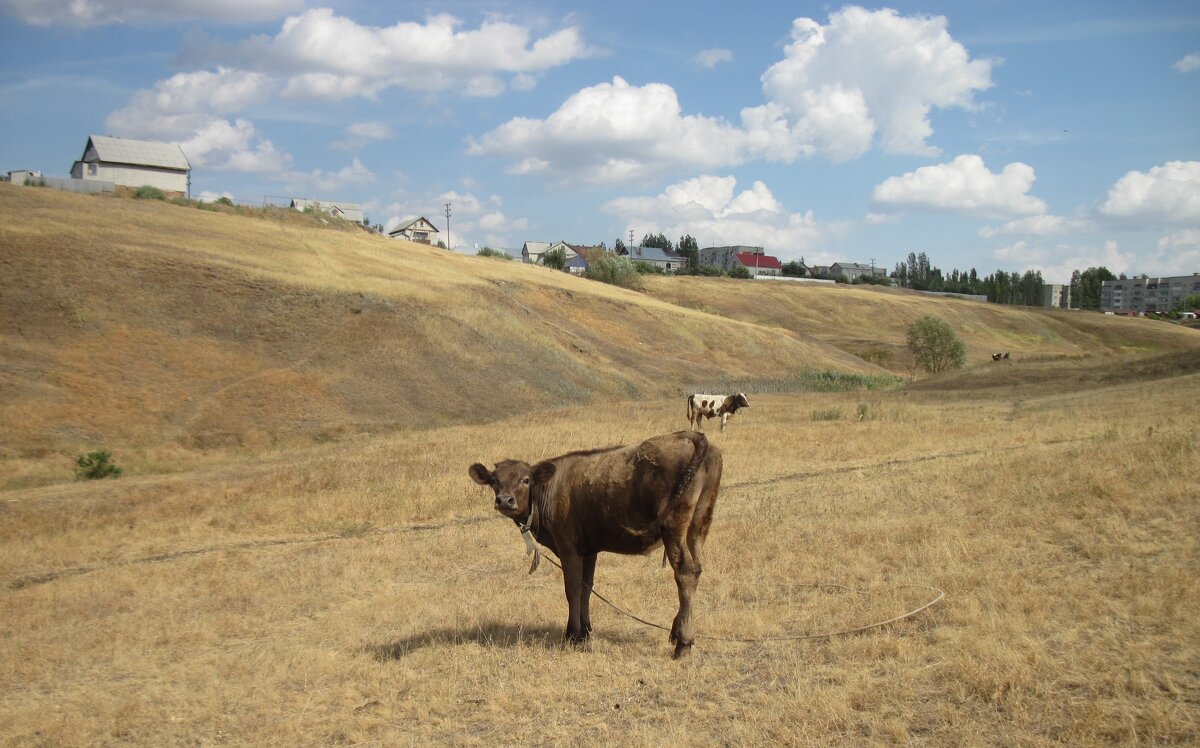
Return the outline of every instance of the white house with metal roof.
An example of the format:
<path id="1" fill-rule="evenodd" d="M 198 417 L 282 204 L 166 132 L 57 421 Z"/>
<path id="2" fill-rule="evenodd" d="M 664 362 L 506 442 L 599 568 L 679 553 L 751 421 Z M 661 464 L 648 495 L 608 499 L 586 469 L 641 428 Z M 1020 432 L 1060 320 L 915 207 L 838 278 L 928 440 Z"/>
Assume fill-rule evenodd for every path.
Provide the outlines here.
<path id="1" fill-rule="evenodd" d="M 440 232 L 429 220 L 423 217 L 418 217 L 403 221 L 388 232 L 388 236 L 395 239 L 406 239 L 414 242 L 435 245 Z"/>
<path id="2" fill-rule="evenodd" d="M 358 204 L 350 202 L 296 198 L 290 201 L 290 207 L 298 211 L 315 210 L 324 212 L 336 217 L 356 223 L 361 223 L 364 217 L 362 209 Z"/>
<path id="3" fill-rule="evenodd" d="M 109 136 L 91 135 L 88 139 L 82 157 L 72 165 L 71 174 L 73 179 L 104 181 L 131 188 L 149 185 L 165 191 L 188 195 L 190 183 L 190 165 L 179 144 L 136 140 Z"/>

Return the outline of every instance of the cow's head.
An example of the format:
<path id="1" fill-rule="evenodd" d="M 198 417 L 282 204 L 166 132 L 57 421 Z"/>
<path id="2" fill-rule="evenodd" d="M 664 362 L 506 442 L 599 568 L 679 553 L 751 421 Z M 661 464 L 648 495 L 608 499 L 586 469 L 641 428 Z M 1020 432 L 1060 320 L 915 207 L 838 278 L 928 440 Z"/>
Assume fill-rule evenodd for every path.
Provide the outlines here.
<path id="1" fill-rule="evenodd" d="M 736 396 L 736 402 L 739 408 L 749 407 L 749 403 L 744 393 L 738 393 Z"/>
<path id="2" fill-rule="evenodd" d="M 526 461 L 506 460 L 496 464 L 495 470 L 490 471 L 483 465 L 477 462 L 469 467 L 469 474 L 476 483 L 491 487 L 495 494 L 495 509 L 504 515 L 513 519 L 523 520 L 529 516 L 531 498 L 534 487 L 548 482 L 555 472 L 555 465 L 550 462 L 543 462 L 531 467 Z"/>

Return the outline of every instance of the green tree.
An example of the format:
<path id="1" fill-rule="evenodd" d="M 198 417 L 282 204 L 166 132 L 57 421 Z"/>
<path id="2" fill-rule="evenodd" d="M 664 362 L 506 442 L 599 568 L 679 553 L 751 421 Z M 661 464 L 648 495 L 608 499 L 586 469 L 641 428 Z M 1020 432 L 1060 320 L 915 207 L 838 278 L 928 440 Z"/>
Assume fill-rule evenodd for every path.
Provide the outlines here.
<path id="1" fill-rule="evenodd" d="M 1090 267 L 1086 270 L 1081 272 L 1077 270 L 1073 273 L 1071 287 L 1071 296 L 1073 308 L 1100 310 L 1101 292 L 1104 281 L 1118 279 L 1105 267 L 1100 267 Z"/>
<path id="2" fill-rule="evenodd" d="M 628 255 L 628 250 L 622 239 L 618 237 L 615 242 L 613 251 L 615 254 L 623 256 Z"/>
<path id="3" fill-rule="evenodd" d="M 743 265 L 739 264 L 730 270 L 728 274 L 730 278 L 744 279 L 748 279 L 752 277 L 751 272 Z"/>
<path id="4" fill-rule="evenodd" d="M 673 251 L 674 247 L 671 242 L 662 232 L 654 235 L 648 234 L 644 235 L 641 246 L 646 247 L 654 247 L 663 249 L 667 251 Z"/>
<path id="5" fill-rule="evenodd" d="M 688 234 L 680 238 L 678 245 L 678 254 L 687 260 L 687 268 L 686 272 L 695 274 L 700 264 L 700 258 L 698 244 L 694 237 Z"/>
<path id="6" fill-rule="evenodd" d="M 565 249 L 559 247 L 548 251 L 542 255 L 542 264 L 547 267 L 558 270 L 562 270 L 565 266 L 567 261 Z"/>
<path id="7" fill-rule="evenodd" d="M 782 265 L 782 275 L 789 277 L 806 277 L 808 274 L 808 269 L 802 256 L 799 261 L 790 261 Z"/>
<path id="8" fill-rule="evenodd" d="M 1193 294 L 1184 298 L 1181 303 L 1181 311 L 1191 311 L 1200 310 L 1200 294 Z"/>
<path id="9" fill-rule="evenodd" d="M 954 368 L 962 368 L 966 362 L 965 344 L 957 336 L 947 322 L 939 318 L 927 315 L 914 322 L 908 329 L 906 337 L 908 347 L 919 367 L 930 373 L 937 373 Z"/>

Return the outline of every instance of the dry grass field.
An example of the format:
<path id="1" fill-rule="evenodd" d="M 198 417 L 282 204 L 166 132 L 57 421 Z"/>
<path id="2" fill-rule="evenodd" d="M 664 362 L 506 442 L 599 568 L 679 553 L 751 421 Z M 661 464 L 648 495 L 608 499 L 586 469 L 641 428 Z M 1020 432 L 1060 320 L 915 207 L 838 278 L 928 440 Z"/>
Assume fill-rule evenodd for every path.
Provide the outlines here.
<path id="1" fill-rule="evenodd" d="M 1192 745 L 1200 736 L 1200 332 L 1154 322 L 1038 312 L 855 289 L 786 289 L 699 279 L 657 280 L 643 296 L 491 260 L 459 257 L 326 228 L 283 227 L 251 217 L 0 188 L 0 745 L 975 745 Z M 725 473 L 694 611 L 698 638 L 691 658 L 672 662 L 667 637 L 595 601 L 593 640 L 579 649 L 561 644 L 566 608 L 559 571 L 546 563 L 532 576 L 516 528 L 491 510 L 491 495 L 468 478 L 467 465 L 633 441 L 685 426 L 682 385 L 721 377 L 763 384 L 725 433 L 709 432 L 725 453 Z M 967 370 L 890 389 L 813 392 L 770 386 L 806 368 L 872 375 L 884 370 L 850 354 L 902 344 L 904 315 L 921 311 L 952 319 L 973 353 Z M 674 583 L 657 556 L 604 556 L 597 570 L 597 591 L 639 616 L 668 625 L 676 607 Z M 71 456 L 91 445 L 111 447 L 127 474 L 116 480 L 72 482 Z M 942 602 L 910 619 L 852 636 L 789 641 L 890 618 L 930 599 L 929 586 L 946 591 Z M 473 412 L 470 398 L 491 386 L 502 406 Z M 1013 349 L 1014 360 L 995 365 L 978 360 L 992 347 Z M 735 334 L 732 352 L 704 348 L 705 336 Z M 494 349 L 492 330 L 517 337 L 519 352 Z M 663 329 L 667 343 L 640 351 L 636 338 Z M 430 410 L 406 419 L 391 399 Z M 89 221 L 109 232 L 89 250 Z M 64 209 L 93 214 L 77 224 L 63 220 Z M 570 388 L 539 389 L 575 371 Z M 144 225 L 137 242 L 116 223 Z M 261 252 L 227 248 L 232 235 Z"/>

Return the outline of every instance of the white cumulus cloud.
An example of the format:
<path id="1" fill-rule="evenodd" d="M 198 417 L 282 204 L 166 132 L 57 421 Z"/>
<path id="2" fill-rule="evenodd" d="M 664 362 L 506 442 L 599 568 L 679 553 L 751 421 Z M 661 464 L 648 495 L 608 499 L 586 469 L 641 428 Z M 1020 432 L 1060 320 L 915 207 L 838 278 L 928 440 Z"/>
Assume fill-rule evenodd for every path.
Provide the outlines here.
<path id="1" fill-rule="evenodd" d="M 1175 62 L 1173 66 L 1176 71 L 1183 73 L 1188 73 L 1200 69 L 1200 53 L 1190 53 Z"/>
<path id="2" fill-rule="evenodd" d="M 608 202 L 603 208 L 640 234 L 661 232 L 674 241 L 686 234 L 692 235 L 702 246 L 741 245 L 761 246 L 784 261 L 804 257 L 810 261 L 828 260 L 816 247 L 827 231 L 814 220 L 811 211 L 802 214 L 789 211 L 780 204 L 763 182 L 757 181 L 748 189 L 737 192 L 736 178 L 705 175 L 671 185 L 658 195 L 620 198 Z"/>
<path id="3" fill-rule="evenodd" d="M 1137 257 L 1132 253 L 1122 252 L 1115 241 L 1107 241 L 1100 246 L 1063 244 L 1051 246 L 1031 243 L 1025 240 L 1018 240 L 1012 244 L 998 248 L 993 252 L 996 258 L 1008 265 L 1041 272 L 1045 282 L 1061 284 L 1068 283 L 1074 270 L 1083 270 L 1090 267 L 1105 267 L 1114 273 L 1129 272 L 1134 266 Z"/>
<path id="4" fill-rule="evenodd" d="M 327 8 L 315 8 L 288 18 L 275 36 L 260 35 L 231 46 L 213 43 L 191 54 L 215 57 L 219 63 L 268 73 L 285 79 L 284 94 L 294 98 L 338 99 L 353 96 L 375 97 L 384 89 L 395 86 L 415 91 L 457 90 L 471 96 L 496 96 L 508 87 L 504 76 L 512 76 L 516 88 L 525 90 L 532 86 L 536 75 L 592 53 L 577 28 L 567 27 L 536 39 L 527 27 L 500 20 L 485 21 L 477 28 L 464 28 L 462 21 L 448 14 L 433 15 L 422 22 L 401 22 L 384 27 L 362 25 Z"/>
<path id="5" fill-rule="evenodd" d="M 282 177 L 288 182 L 288 189 L 315 199 L 338 199 L 337 193 L 347 188 L 354 188 L 375 183 L 376 176 L 357 159 L 353 159 L 352 163 L 337 171 L 328 171 L 317 168 L 306 173 L 298 172 L 290 172 Z"/>
<path id="6" fill-rule="evenodd" d="M 260 136 L 250 121 L 243 118 L 230 121 L 226 116 L 262 102 L 272 95 L 275 85 L 270 76 L 220 67 L 216 72 L 204 71 L 181 73 L 159 82 L 152 88 L 136 92 L 127 105 L 111 113 L 106 120 L 107 129 L 115 135 L 180 143 L 192 166 L 252 172 L 278 173 L 290 163 L 291 156 L 275 149 L 271 142 Z"/>
<path id="7" fill-rule="evenodd" d="M 764 93 L 771 102 L 780 106 L 794 137 L 840 159 L 862 155 L 876 141 L 889 153 L 933 155 L 938 151 L 925 142 L 932 132 L 929 115 L 932 108 L 974 108 L 974 93 L 991 88 L 991 60 L 971 60 L 965 47 L 950 36 L 944 16 L 903 16 L 890 9 L 874 11 L 851 5 L 832 14 L 824 27 L 810 18 L 799 18 L 793 23 L 791 44 L 785 49 L 785 58 L 768 69 L 762 76 Z"/>
<path id="8" fill-rule="evenodd" d="M 974 94 L 991 86 L 989 61 L 971 60 L 965 48 L 949 36 L 944 17 L 903 17 L 890 10 L 872 12 L 851 6 L 831 15 L 826 27 L 808 18 L 796 19 L 785 58 L 762 74 L 764 104 L 742 108 L 738 123 L 702 114 L 685 114 L 674 88 L 661 82 L 633 85 L 620 77 L 577 91 L 545 118 L 518 117 L 471 141 L 469 153 L 510 158 L 509 172 L 601 182 L 633 181 L 670 171 L 705 171 L 737 165 L 754 158 L 786 162 L 819 154 L 840 161 L 856 157 L 877 146 L 890 152 L 929 154 L 937 151 L 925 142 L 931 134 L 930 111 L 935 108 L 974 108 Z M 724 58 L 724 50 L 706 50 L 694 62 L 715 64 Z"/>
<path id="9" fill-rule="evenodd" d="M 515 118 L 470 143 L 470 154 L 509 156 L 517 159 L 508 171 L 521 174 L 542 172 L 596 183 L 625 181 L 657 175 L 665 169 L 714 167 L 739 162 L 743 138 L 738 128 L 718 119 L 683 114 L 676 93 L 669 85 L 654 83 L 635 87 L 618 76 L 610 82 L 586 88 L 569 97 L 561 107 L 545 119 Z"/>
<path id="10" fill-rule="evenodd" d="M 343 137 L 330 145 L 334 148 L 341 150 L 354 150 L 362 147 L 370 142 L 394 139 L 395 134 L 391 127 L 385 123 L 377 122 L 361 122 L 351 124 L 344 128 Z"/>
<path id="11" fill-rule="evenodd" d="M 1151 168 L 1148 172 L 1130 171 L 1114 184 L 1099 209 L 1105 217 L 1137 225 L 1165 224 L 1179 226 L 1200 227 L 1200 161 L 1173 161 Z"/>
<path id="12" fill-rule="evenodd" d="M 960 155 L 949 163 L 927 166 L 897 177 L 890 177 L 874 189 L 873 200 L 876 204 L 895 210 L 943 211 L 990 217 L 1041 215 L 1047 211 L 1043 201 L 1028 194 L 1036 177 L 1033 168 L 1021 162 L 1010 163 L 998 174 L 990 171 L 978 155 Z"/>
<path id="13" fill-rule="evenodd" d="M 1144 273 L 1161 276 L 1186 275 L 1195 273 L 1200 266 L 1200 229 L 1185 229 L 1163 237 L 1158 240 L 1155 252 L 1144 258 L 1144 262 L 1139 264 Z"/>
<path id="14" fill-rule="evenodd" d="M 692 57 L 692 63 L 697 67 L 710 70 L 714 69 L 720 63 L 732 61 L 733 57 L 732 51 L 722 48 L 712 48 L 703 50 Z"/>
<path id="15" fill-rule="evenodd" d="M 979 235 L 983 238 L 993 238 L 997 236 L 1061 236 L 1090 230 L 1094 228 L 1094 221 L 1082 218 L 1073 218 L 1046 214 L 1023 217 L 1006 223 L 998 227 L 987 226 L 979 230 Z"/>

